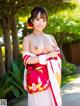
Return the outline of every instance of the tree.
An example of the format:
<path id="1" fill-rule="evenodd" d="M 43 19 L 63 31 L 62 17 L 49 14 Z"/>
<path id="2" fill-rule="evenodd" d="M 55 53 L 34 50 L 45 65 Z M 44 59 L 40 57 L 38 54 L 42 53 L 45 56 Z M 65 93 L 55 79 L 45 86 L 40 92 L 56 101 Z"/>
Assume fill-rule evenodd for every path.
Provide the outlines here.
<path id="1" fill-rule="evenodd" d="M 19 9 L 24 6 L 27 5 L 28 1 L 29 2 L 31 1 L 23 0 L 0 0 L 0 21 L 1 19 L 0 23 L 1 21 L 1 25 L 3 32 L 4 37 L 5 49 L 5 62 L 6 70 L 9 71 L 10 69 L 11 63 L 13 60 L 13 55 L 11 55 L 14 54 L 14 57 L 17 58 L 19 51 L 19 47 L 17 37 L 16 31 L 15 16 Z M 13 53 L 12 52 L 11 48 L 10 35 L 10 30 L 12 32 L 13 44 Z"/>
<path id="2" fill-rule="evenodd" d="M 13 46 L 13 58 L 16 59 L 18 58 L 19 50 L 18 42 L 17 35 L 16 24 L 15 20 L 15 16 L 14 16 L 12 21 L 11 28 L 12 33 L 10 34 L 12 34 Z"/>

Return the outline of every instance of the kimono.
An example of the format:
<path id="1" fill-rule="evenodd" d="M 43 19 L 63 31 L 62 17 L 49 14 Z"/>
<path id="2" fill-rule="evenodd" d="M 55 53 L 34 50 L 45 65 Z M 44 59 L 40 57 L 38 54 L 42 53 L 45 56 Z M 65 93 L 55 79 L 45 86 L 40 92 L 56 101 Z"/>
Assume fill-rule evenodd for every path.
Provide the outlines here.
<path id="1" fill-rule="evenodd" d="M 45 64 L 44 59 L 43 59 L 41 63 L 33 64 L 26 64 L 26 62 L 29 58 L 30 56 L 34 56 L 36 55 L 28 52 L 24 52 L 23 55 L 23 60 L 25 67 L 24 75 L 23 84 L 25 90 L 28 91 L 28 106 L 62 106 L 62 103 L 60 93 L 60 88 L 56 79 L 55 74 L 57 72 L 61 72 L 61 57 L 60 52 L 57 56 L 57 57 L 47 59 L 46 61 L 47 61 Z M 38 56 L 45 55 L 43 54 L 39 54 Z M 59 49 L 56 51 L 60 51 Z"/>

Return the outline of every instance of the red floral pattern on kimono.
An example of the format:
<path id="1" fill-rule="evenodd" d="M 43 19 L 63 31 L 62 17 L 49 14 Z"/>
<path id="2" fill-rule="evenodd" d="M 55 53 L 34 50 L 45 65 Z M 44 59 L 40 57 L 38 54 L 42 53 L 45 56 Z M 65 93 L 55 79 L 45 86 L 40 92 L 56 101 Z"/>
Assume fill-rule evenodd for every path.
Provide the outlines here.
<path id="1" fill-rule="evenodd" d="M 34 64 L 30 65 L 27 64 L 26 69 L 28 70 L 26 76 L 27 86 L 27 90 L 28 88 L 29 93 L 33 93 L 38 91 L 42 91 L 46 89 L 47 89 L 47 88 L 49 85 L 49 79 L 48 75 L 47 66 L 45 65 L 38 64 L 32 65 Z"/>

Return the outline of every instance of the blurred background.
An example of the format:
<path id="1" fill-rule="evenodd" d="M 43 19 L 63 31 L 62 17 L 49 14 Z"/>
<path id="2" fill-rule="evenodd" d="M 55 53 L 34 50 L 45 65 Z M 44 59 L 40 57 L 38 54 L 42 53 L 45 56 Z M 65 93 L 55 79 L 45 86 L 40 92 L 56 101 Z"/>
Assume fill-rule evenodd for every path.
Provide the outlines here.
<path id="1" fill-rule="evenodd" d="M 22 83 L 23 82 L 23 78 L 24 66 L 22 60 L 22 43 L 24 36 L 28 36 L 27 35 L 28 30 L 31 34 L 32 30 L 33 29 L 27 28 L 27 20 L 30 15 L 30 12 L 33 7 L 38 6 L 42 6 L 46 8 L 47 9 L 49 18 L 47 27 L 44 31 L 47 33 L 52 34 L 55 38 L 61 50 L 61 54 L 63 55 L 62 64 L 62 86 L 73 78 L 74 79 L 77 73 L 77 69 L 79 68 L 80 64 L 80 0 L 38 0 L 40 1 L 34 0 L 0 0 L 0 98 L 7 98 L 8 101 L 19 97 L 24 96 L 28 93 L 24 91 Z"/>

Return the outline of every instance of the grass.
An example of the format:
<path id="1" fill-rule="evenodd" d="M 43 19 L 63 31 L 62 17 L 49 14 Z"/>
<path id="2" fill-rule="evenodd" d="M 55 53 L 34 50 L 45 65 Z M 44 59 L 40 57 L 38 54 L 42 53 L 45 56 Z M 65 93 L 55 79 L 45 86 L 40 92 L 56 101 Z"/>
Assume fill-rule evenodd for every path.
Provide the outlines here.
<path id="1" fill-rule="evenodd" d="M 62 86 L 65 84 L 69 83 L 69 82 L 74 80 L 75 79 L 80 76 L 80 74 L 76 74 L 78 73 L 71 75 L 67 76 L 63 76 L 62 79 L 61 87 Z"/>

